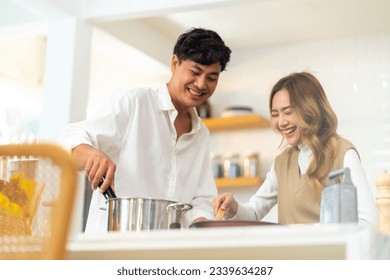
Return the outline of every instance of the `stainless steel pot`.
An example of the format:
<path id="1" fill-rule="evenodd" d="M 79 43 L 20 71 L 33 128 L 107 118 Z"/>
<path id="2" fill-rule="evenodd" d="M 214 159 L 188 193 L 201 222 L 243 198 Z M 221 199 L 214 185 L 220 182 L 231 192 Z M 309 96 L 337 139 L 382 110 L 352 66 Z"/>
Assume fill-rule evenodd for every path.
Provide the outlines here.
<path id="1" fill-rule="evenodd" d="M 193 208 L 191 204 L 179 203 L 167 200 L 146 198 L 108 198 L 106 202 L 108 205 L 108 231 L 116 231 L 123 232 L 147 230 L 178 229 L 182 227 L 183 213 Z"/>

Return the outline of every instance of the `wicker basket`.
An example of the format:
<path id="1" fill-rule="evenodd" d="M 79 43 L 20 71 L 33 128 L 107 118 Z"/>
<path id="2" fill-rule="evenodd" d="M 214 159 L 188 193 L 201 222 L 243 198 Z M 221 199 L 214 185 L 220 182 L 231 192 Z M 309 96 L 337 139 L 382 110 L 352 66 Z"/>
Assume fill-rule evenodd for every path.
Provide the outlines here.
<path id="1" fill-rule="evenodd" d="M 0 145 L 0 153 L 2 161 L 7 160 L 8 164 L 3 166 L 7 166 L 7 172 L 2 172 L 7 176 L 6 180 L 10 180 L 13 175 L 24 179 L 20 183 L 20 189 L 27 191 L 28 203 L 23 205 L 24 215 L 13 215 L 12 211 L 8 211 L 11 215 L 0 215 L 0 259 L 61 259 L 65 257 L 65 246 L 70 225 L 73 206 L 74 194 L 77 182 L 77 171 L 74 161 L 67 152 L 58 146 L 50 144 L 32 144 L 28 145 Z M 2 210 L 3 214 L 8 212 Z"/>
<path id="2" fill-rule="evenodd" d="M 12 217 L 0 216 L 0 236 L 9 235 L 27 235 L 28 233 L 27 226 L 25 222 L 24 221 L 17 218 Z"/>

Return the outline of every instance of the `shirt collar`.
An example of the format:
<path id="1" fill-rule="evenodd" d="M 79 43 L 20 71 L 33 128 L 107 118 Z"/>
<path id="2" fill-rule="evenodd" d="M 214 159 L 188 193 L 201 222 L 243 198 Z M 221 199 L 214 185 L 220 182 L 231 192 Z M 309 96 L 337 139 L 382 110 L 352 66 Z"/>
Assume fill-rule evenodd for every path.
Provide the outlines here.
<path id="1" fill-rule="evenodd" d="M 309 147 L 305 144 L 302 143 L 298 145 L 298 149 L 300 150 L 300 155 L 306 157 L 308 157 L 312 155 L 312 152 Z"/>
<path id="2" fill-rule="evenodd" d="M 305 144 L 302 143 L 298 145 L 298 149 L 301 151 L 305 149 L 308 149 L 308 146 Z"/>
<path id="3" fill-rule="evenodd" d="M 159 88 L 159 92 L 158 96 L 160 105 L 159 103 L 160 110 L 175 110 L 175 108 L 171 100 L 171 97 L 169 93 L 168 88 L 166 84 L 165 84 Z"/>
<path id="4" fill-rule="evenodd" d="M 172 102 L 171 97 L 169 93 L 168 88 L 166 84 L 165 84 L 159 88 L 159 92 L 160 94 L 158 95 L 159 99 L 159 103 L 160 110 L 165 111 L 167 111 L 176 112 L 174 115 L 176 118 L 177 111 Z M 192 107 L 194 108 L 190 108 L 189 112 L 191 117 L 192 126 L 192 130 L 191 133 L 195 133 L 196 132 L 201 128 L 202 122 L 201 118 L 197 115 L 196 108 Z"/>
<path id="5" fill-rule="evenodd" d="M 312 152 L 306 144 L 299 144 L 298 147 L 299 151 L 300 150 L 298 158 L 298 163 L 301 174 L 306 174 L 308 168 L 312 159 Z"/>
<path id="6" fill-rule="evenodd" d="M 198 131 L 201 127 L 202 123 L 202 119 L 198 116 L 196 109 L 196 108 L 192 107 L 194 108 L 190 108 L 189 112 L 190 112 L 192 124 L 192 131 L 190 132 L 194 133 Z"/>

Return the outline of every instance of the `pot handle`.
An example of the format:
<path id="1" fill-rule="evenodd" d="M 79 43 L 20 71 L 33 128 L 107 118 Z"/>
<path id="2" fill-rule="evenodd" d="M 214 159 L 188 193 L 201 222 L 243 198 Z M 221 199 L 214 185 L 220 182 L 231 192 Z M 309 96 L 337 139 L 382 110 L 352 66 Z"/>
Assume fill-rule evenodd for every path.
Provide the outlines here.
<path id="1" fill-rule="evenodd" d="M 189 210 L 193 208 L 194 207 L 190 204 L 184 203 L 172 203 L 167 206 L 167 211 L 169 211 L 171 207 L 172 208 L 177 211 L 182 211 L 184 212 Z"/>
<path id="2" fill-rule="evenodd" d="M 106 199 L 107 200 L 113 198 L 117 198 L 116 194 L 115 193 L 111 187 L 110 185 L 104 192 L 103 195 Z M 100 180 L 99 184 L 98 185 L 99 189 L 100 187 L 103 183 L 105 179 L 104 175 Z"/>

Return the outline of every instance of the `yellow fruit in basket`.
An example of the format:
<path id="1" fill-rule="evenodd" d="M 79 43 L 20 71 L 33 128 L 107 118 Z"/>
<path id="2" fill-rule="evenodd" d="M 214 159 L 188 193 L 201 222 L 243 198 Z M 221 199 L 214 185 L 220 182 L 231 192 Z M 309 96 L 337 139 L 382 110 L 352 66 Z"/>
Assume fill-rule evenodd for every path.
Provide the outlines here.
<path id="1" fill-rule="evenodd" d="M 9 198 L 1 193 L 0 194 L 0 214 L 1 216 L 12 217 L 20 219 L 24 219 L 24 211 L 22 207 L 15 203 L 10 202 Z"/>
<path id="2" fill-rule="evenodd" d="M 21 180 L 17 177 L 12 177 L 10 181 L 11 182 L 2 181 L 1 179 L 0 184 L 0 192 L 7 196 L 11 202 L 19 204 L 21 206 L 26 205 L 28 201 L 28 196 L 25 190 L 20 187 L 20 182 Z"/>
<path id="3" fill-rule="evenodd" d="M 27 195 L 26 200 L 27 198 L 28 202 L 31 202 L 34 196 L 36 188 L 35 180 L 30 180 L 25 178 L 23 174 L 24 173 L 16 173 L 18 174 L 14 174 L 10 179 L 10 182 L 16 182 L 16 184 L 23 194 L 19 194 L 22 195 Z"/>
<path id="4" fill-rule="evenodd" d="M 23 218 L 32 219 L 31 214 L 34 210 L 34 197 L 36 190 L 36 184 L 34 180 L 29 180 L 24 177 L 23 173 L 15 174 L 11 177 L 9 182 L 0 180 L 0 212 L 3 216 Z"/>

